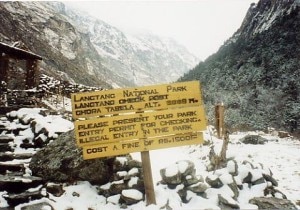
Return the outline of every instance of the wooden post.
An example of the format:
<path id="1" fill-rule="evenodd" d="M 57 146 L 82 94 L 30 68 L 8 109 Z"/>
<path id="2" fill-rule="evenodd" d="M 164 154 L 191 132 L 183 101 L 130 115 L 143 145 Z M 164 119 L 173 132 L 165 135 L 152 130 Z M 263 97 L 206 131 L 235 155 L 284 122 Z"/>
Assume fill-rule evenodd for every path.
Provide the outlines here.
<path id="1" fill-rule="evenodd" d="M 215 113 L 216 125 L 218 139 L 219 137 L 220 139 L 224 137 L 225 130 L 224 125 L 224 107 L 223 103 L 222 103 L 215 105 Z"/>
<path id="2" fill-rule="evenodd" d="M 150 157 L 149 151 L 143 151 L 142 153 L 141 151 L 141 156 L 143 171 L 144 180 L 145 194 L 146 192 L 147 205 L 156 204 L 156 202 L 154 188 L 152 174 L 151 166 Z"/>
<path id="3" fill-rule="evenodd" d="M 3 81 L 7 83 L 8 82 L 8 78 L 9 64 L 9 58 L 8 60 L 7 56 L 0 55 L 0 82 Z"/>
<path id="4" fill-rule="evenodd" d="M 37 60 L 32 59 L 28 59 L 27 61 L 26 70 L 26 89 L 29 89 L 35 87 L 37 82 L 37 78 L 35 77 L 39 76 L 37 74 L 38 64 Z"/>

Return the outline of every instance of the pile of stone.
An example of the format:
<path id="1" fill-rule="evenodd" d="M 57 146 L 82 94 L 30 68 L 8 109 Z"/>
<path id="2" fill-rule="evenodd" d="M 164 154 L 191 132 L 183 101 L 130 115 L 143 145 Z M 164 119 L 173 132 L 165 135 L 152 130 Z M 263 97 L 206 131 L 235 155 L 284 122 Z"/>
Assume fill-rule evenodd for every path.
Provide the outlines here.
<path id="1" fill-rule="evenodd" d="M 195 166 L 193 162 L 186 160 L 182 161 L 179 161 L 175 163 L 175 164 L 168 167 L 160 170 L 160 175 L 161 173 L 162 180 L 159 184 L 164 184 L 168 186 L 170 189 L 174 189 L 178 190 L 178 193 L 182 201 L 182 202 L 187 203 L 190 201 L 186 199 L 187 194 L 187 191 L 191 191 L 195 193 L 200 196 L 204 196 L 203 195 L 208 188 L 209 187 L 204 181 L 203 177 L 201 176 L 197 177 L 195 174 L 196 170 L 195 171 Z"/>
<path id="2" fill-rule="evenodd" d="M 73 83 L 68 82 L 70 81 L 61 81 L 49 76 L 42 74 L 40 77 L 40 83 L 38 87 L 38 92 L 43 93 L 43 97 L 44 96 L 55 94 L 61 94 L 67 97 L 70 97 L 71 93 L 82 92 L 103 90 L 103 88 L 99 87 L 89 87 L 84 85 Z"/>
<path id="3" fill-rule="evenodd" d="M 162 181 L 159 183 L 167 185 L 171 189 L 176 189 L 183 203 L 187 203 L 191 200 L 187 199 L 188 190 L 203 198 L 208 199 L 217 196 L 218 206 L 222 209 L 240 209 L 238 198 L 240 194 L 240 191 L 246 188 L 249 190 L 255 186 L 260 185 L 264 190 L 264 197 L 254 198 L 249 202 L 256 205 L 260 208 L 268 203 L 268 208 L 278 208 L 278 205 L 282 204 L 281 208 L 295 209 L 295 207 L 286 197 L 283 193 L 276 189 L 278 182 L 274 179 L 271 171 L 265 168 L 260 164 L 255 165 L 247 161 L 243 161 L 241 164 L 234 160 L 229 160 L 226 167 L 213 171 L 209 172 L 204 181 L 202 177 L 195 177 L 195 167 L 193 163 L 189 161 L 182 161 L 178 162 L 174 165 L 168 167 L 161 170 Z"/>
<path id="4" fill-rule="evenodd" d="M 127 205 L 131 205 L 139 202 L 140 201 L 144 200 L 144 192 L 145 194 L 141 162 L 134 160 L 129 156 L 123 156 L 121 157 L 117 157 L 114 161 L 112 166 L 113 168 L 113 173 L 110 180 L 107 184 L 100 186 L 98 190 L 99 194 L 104 196 L 107 198 L 107 202 L 116 205 L 121 204 L 122 207 L 126 207 Z"/>
<path id="5" fill-rule="evenodd" d="M 5 124 L 5 135 L 14 136 L 15 142 L 10 146 L 14 147 L 29 148 L 40 148 L 46 145 L 52 140 L 57 138 L 60 134 L 69 130 L 73 128 L 73 123 L 67 120 L 62 119 L 61 116 L 47 115 L 45 109 L 36 108 L 34 109 L 30 109 L 30 113 L 27 108 L 23 108 L 19 110 L 7 113 L 7 118 L 9 122 Z M 65 125 L 66 129 L 62 128 L 53 129 L 53 125 L 59 121 Z"/>

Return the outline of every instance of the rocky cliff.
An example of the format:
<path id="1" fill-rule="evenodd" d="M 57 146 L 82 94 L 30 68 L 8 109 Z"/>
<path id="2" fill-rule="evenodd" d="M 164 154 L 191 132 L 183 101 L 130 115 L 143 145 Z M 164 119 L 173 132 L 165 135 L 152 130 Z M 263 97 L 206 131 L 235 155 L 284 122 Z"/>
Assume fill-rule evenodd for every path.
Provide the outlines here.
<path id="1" fill-rule="evenodd" d="M 204 89 L 204 95 L 206 104 L 210 107 L 220 101 L 224 102 L 227 108 L 226 115 L 226 122 L 228 126 L 249 129 L 265 129 L 269 126 L 290 130 L 292 132 L 299 132 L 300 118 L 300 36 L 300 0 L 261 0 L 256 4 L 252 4 L 241 26 L 238 30 L 216 53 L 212 55 L 204 62 L 199 63 L 196 67 L 183 77 L 180 80 L 191 80 L 196 79 L 200 80 Z M 213 110 L 209 109 L 211 119 L 213 115 Z"/>
<path id="2" fill-rule="evenodd" d="M 196 63 L 197 59 L 184 48 L 175 42 L 168 39 L 162 39 L 152 35 L 130 36 L 126 34 L 114 27 L 102 21 L 73 10 L 58 2 L 0 2 L 0 12 L 1 25 L 0 32 L 0 41 L 11 44 L 17 41 L 23 42 L 29 49 L 43 57 L 42 67 L 47 74 L 87 85 L 94 85 L 106 87 L 114 87 L 131 86 L 174 81 L 182 75 Z"/>

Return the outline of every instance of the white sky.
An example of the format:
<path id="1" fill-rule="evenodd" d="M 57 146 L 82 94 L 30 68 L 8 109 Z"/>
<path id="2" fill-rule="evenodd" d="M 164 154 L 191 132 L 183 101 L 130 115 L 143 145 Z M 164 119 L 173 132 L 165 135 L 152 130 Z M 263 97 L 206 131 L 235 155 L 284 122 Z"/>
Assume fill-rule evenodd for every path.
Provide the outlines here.
<path id="1" fill-rule="evenodd" d="M 176 40 L 199 58 L 203 60 L 216 51 L 240 26 L 252 1 L 255 3 L 259 0 L 196 0 L 178 1 L 171 0 L 153 1 L 122 1 L 112 0 L 110 1 L 68 1 L 67 4 L 78 8 L 83 11 L 87 11 L 91 15 L 96 17 L 122 30 L 146 30 L 158 35 L 170 37 Z"/>

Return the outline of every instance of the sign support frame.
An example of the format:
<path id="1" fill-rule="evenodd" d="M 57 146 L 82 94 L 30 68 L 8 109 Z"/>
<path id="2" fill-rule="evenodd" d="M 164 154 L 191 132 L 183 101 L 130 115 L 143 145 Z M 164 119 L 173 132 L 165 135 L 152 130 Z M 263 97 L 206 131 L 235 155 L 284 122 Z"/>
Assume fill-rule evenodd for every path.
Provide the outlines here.
<path id="1" fill-rule="evenodd" d="M 141 154 L 142 165 L 143 171 L 143 175 L 145 192 L 147 201 L 147 205 L 156 204 L 156 200 L 155 196 L 153 180 L 152 173 L 150 157 L 150 152 L 148 151 L 142 151 Z"/>

